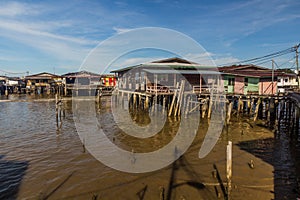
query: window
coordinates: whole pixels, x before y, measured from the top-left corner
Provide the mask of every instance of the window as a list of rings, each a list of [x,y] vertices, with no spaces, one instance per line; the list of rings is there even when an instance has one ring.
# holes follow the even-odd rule
[[[145,72],[141,72],[141,83],[145,83]]]
[[[230,86],[234,86],[235,80],[234,78],[228,78],[228,85]]]
[[[168,81],[168,74],[158,74],[158,82],[163,85],[166,85]]]
[[[281,82],[281,79],[279,78],[278,77],[277,82]]]
[[[244,85],[247,86],[248,86],[248,78],[245,78],[244,81]]]
[[[285,78],[284,81],[287,82],[288,82],[288,78]]]

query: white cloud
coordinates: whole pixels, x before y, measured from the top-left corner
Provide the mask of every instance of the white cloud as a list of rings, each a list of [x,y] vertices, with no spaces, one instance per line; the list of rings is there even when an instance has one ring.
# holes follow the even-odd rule
[[[157,60],[164,59],[164,57],[139,57],[135,58],[128,58],[124,60],[117,61],[116,63],[113,63],[113,66],[119,66],[117,65],[122,64],[123,67],[130,66],[138,65],[139,64],[151,62]]]
[[[127,28],[123,28],[113,27],[113,30],[116,31],[117,34],[127,32],[132,30],[134,29]]]
[[[215,11],[204,17],[210,18],[210,25],[214,24],[216,28],[214,31],[216,35],[225,47],[229,47],[233,44],[246,37],[254,34],[262,30],[279,23],[281,24],[287,22],[300,18],[299,14],[294,12],[295,8],[299,7],[299,1],[286,1],[276,0],[272,1],[272,9],[270,9],[270,2],[266,1],[258,0],[244,2],[244,1],[216,5],[214,8]]]
[[[0,29],[4,29],[4,31],[12,31],[20,34],[29,36],[34,37],[38,36],[39,37],[43,37],[47,38],[60,40],[68,42],[76,43],[81,44],[91,44],[92,42],[87,40],[73,37],[69,36],[65,36],[43,31],[41,30],[46,25],[41,25],[41,27],[39,30],[39,24],[31,24],[21,23],[16,21],[10,20],[0,20]],[[1,34],[4,34],[3,30]],[[5,35],[8,36],[10,35]]]
[[[210,52],[203,52],[205,53],[193,54],[188,54],[184,57],[187,59],[191,61],[199,63],[201,65],[205,65],[212,66],[216,65],[218,66],[231,63],[235,63],[239,62],[239,59],[234,57],[235,56],[227,55],[218,55],[214,53]]]
[[[232,56],[227,56],[229,57],[219,57],[214,59],[214,63],[215,62],[217,66],[223,66],[223,65],[236,63],[240,61],[239,59]]]
[[[23,3],[17,2],[9,2],[5,4],[4,3],[0,4],[0,16],[4,16],[11,17],[23,15],[37,15],[40,11],[39,7],[35,5],[31,5]]]

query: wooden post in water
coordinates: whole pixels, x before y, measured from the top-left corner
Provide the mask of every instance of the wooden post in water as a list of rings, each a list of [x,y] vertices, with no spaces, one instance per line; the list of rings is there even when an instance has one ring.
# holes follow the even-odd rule
[[[162,185],[159,189],[160,191],[160,198],[159,199],[161,200],[165,200],[165,189]]]
[[[254,97],[253,99],[252,97],[250,105],[249,115],[252,116],[253,112],[254,101]]]
[[[239,117],[239,113],[241,112],[241,109],[243,112],[243,101],[241,100],[241,96],[239,96],[238,101],[238,109],[237,114]]]
[[[208,106],[208,102],[209,100],[210,99],[206,98],[203,103],[202,108],[202,118],[204,118],[205,117]]]
[[[56,92],[55,97],[55,104],[56,118],[56,123],[58,129],[58,95]]]
[[[184,79],[183,81],[182,79],[181,84],[177,100],[177,102],[174,115],[176,116],[180,115],[180,111],[182,102],[184,89],[185,83]]]
[[[5,91],[5,96],[8,97],[8,92],[7,85]],[[7,84],[7,83],[6,82],[6,84]]]
[[[165,108],[166,110],[165,106],[166,108],[166,97],[167,96],[163,95],[163,100],[162,111],[163,115],[165,112]]]
[[[209,99],[209,103],[208,107],[209,105],[208,112],[208,120],[211,116],[212,108],[213,104],[212,106],[213,103],[213,99],[212,101],[213,96],[212,92]]]
[[[251,105],[251,101],[249,95],[247,98],[247,112],[248,116],[250,113]]]
[[[226,154],[227,152],[226,161],[226,167],[227,183],[227,199],[230,199],[231,187],[232,168],[232,141],[228,141],[227,149]]]
[[[145,103],[145,107],[144,105],[145,110],[148,110],[149,106],[149,96],[146,96]]]
[[[168,116],[171,116],[172,114],[173,109],[175,102],[177,94],[177,88],[179,87],[179,83],[177,82],[175,91],[174,92],[173,98],[172,101],[169,112]]]
[[[256,104],[255,112],[254,121],[256,121],[258,116],[259,108],[261,101],[261,99],[259,98]]]
[[[133,94],[133,108],[136,108],[137,106],[137,101],[136,94],[133,93],[132,96]]]
[[[152,113],[154,113],[157,102],[157,100],[156,96],[153,96],[152,101],[152,109],[151,107],[152,111],[151,109]]]
[[[191,98],[191,96],[188,96],[187,99],[186,106],[185,117],[187,117],[189,110],[189,106]]]
[[[230,122],[232,107],[232,102],[230,102],[228,106],[227,113],[227,122],[226,120],[227,124],[227,126]]]

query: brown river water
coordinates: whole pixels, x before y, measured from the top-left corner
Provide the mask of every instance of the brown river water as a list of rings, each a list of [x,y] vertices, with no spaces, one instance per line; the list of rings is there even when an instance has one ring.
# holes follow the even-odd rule
[[[233,141],[233,163],[231,199],[255,200],[264,199],[294,199],[300,197],[297,193],[297,162],[293,161],[298,154],[296,150],[290,147],[289,139],[283,125],[277,134],[263,126],[263,121],[256,124],[246,116],[239,119],[233,116],[231,123],[223,132],[215,147],[205,158],[199,159],[198,153],[206,133],[209,122],[206,118],[201,120],[196,137],[187,152],[174,163],[162,169],[152,172],[138,174],[121,172],[106,166],[92,156],[84,147],[80,140],[74,123],[71,100],[64,101],[65,116],[62,120],[61,128],[57,129],[55,114],[55,100],[51,99],[11,96],[8,101],[2,98],[0,102],[0,199],[141,199],[206,199],[225,199],[223,190],[215,176],[217,170],[226,188],[226,146],[229,139]],[[147,151],[165,145],[174,137],[179,119],[169,118],[162,133],[145,142],[141,142],[136,138],[128,136],[116,128],[110,107],[110,97],[104,97],[100,105],[96,108],[98,120],[105,125],[107,137],[122,148],[127,149],[135,148]],[[140,125],[148,120],[139,120]],[[253,168],[248,164],[253,160]]]

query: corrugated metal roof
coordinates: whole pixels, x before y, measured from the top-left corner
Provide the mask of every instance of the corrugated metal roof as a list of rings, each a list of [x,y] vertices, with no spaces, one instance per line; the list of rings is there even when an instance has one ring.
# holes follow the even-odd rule
[[[198,75],[202,74],[217,75],[221,75],[222,73],[217,71],[207,70],[182,70],[166,69],[143,69],[143,71],[144,71],[155,74],[200,74]]]

